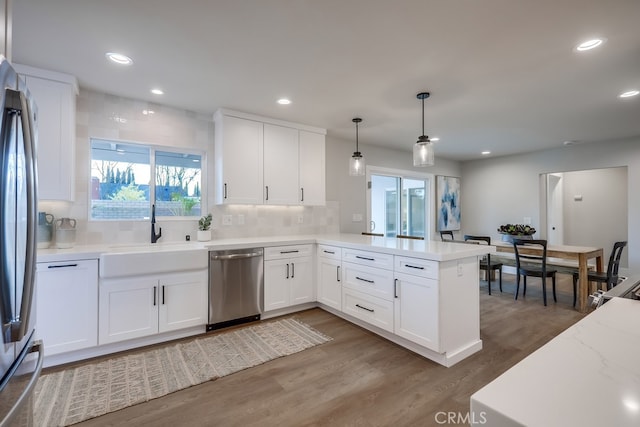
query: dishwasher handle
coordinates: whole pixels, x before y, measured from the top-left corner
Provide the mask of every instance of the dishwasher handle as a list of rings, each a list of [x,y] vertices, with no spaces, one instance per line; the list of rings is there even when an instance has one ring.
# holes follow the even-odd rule
[[[248,253],[231,254],[223,255],[213,255],[213,253],[210,257],[211,260],[222,260],[243,259],[261,256],[264,254],[261,252],[250,252]]]

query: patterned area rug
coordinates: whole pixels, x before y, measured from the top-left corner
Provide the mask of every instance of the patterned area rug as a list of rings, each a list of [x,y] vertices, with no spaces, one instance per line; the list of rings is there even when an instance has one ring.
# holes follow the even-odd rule
[[[35,426],[66,426],[156,398],[207,381],[211,380],[330,341],[331,339],[296,319],[283,319],[264,323],[216,335],[196,339],[136,354],[127,355],[42,376],[37,383],[35,394]]]

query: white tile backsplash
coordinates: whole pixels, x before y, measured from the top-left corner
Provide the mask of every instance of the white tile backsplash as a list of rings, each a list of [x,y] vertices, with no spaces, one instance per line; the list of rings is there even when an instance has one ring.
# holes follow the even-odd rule
[[[48,201],[40,203],[39,210],[53,214],[55,218],[70,217],[77,219],[76,244],[121,244],[144,243],[150,241],[150,225],[148,221],[89,221],[88,216],[90,161],[89,138],[93,137],[146,143],[156,145],[191,148],[207,152],[208,158],[213,158],[213,121],[211,116],[87,90],[81,88],[76,105],[76,199],[73,203]],[[213,214],[212,239],[223,238],[281,235],[296,235],[339,232],[340,219],[338,202],[327,202],[326,207],[225,205],[211,206],[209,210]],[[162,227],[162,241],[183,241],[186,235],[196,238],[197,220],[182,220],[158,218],[157,225]],[[222,225],[222,215],[232,215],[232,225]],[[213,171],[209,170],[207,185],[213,185]],[[152,116],[141,114],[144,109],[155,110]],[[238,215],[244,215],[244,224],[238,224]],[[125,123],[114,120],[114,116],[126,119]],[[299,215],[303,215],[303,224],[298,223]]]

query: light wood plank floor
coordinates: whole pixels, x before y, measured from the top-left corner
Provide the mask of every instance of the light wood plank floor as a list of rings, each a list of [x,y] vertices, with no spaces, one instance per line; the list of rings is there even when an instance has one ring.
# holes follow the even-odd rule
[[[500,294],[494,281],[494,295],[488,296],[486,282],[481,282],[481,336],[484,350],[447,369],[320,309],[311,309],[294,316],[333,338],[329,343],[148,402],[78,424],[79,427],[97,426],[372,426],[436,426],[436,413],[452,411],[466,414],[469,409],[469,396],[581,318],[581,314],[573,309],[570,276],[560,276],[558,302],[554,304],[549,291],[549,307],[543,306],[539,282],[532,278],[526,298],[513,299],[513,276],[505,275],[504,292]]]

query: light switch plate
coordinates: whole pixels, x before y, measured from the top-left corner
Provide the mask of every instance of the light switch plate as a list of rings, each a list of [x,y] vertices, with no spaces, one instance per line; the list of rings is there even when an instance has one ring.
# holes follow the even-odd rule
[[[363,216],[362,214],[354,213],[352,216],[352,222],[362,222],[363,218]]]
[[[223,225],[227,226],[232,225],[232,215],[223,215],[222,218],[222,225]]]

